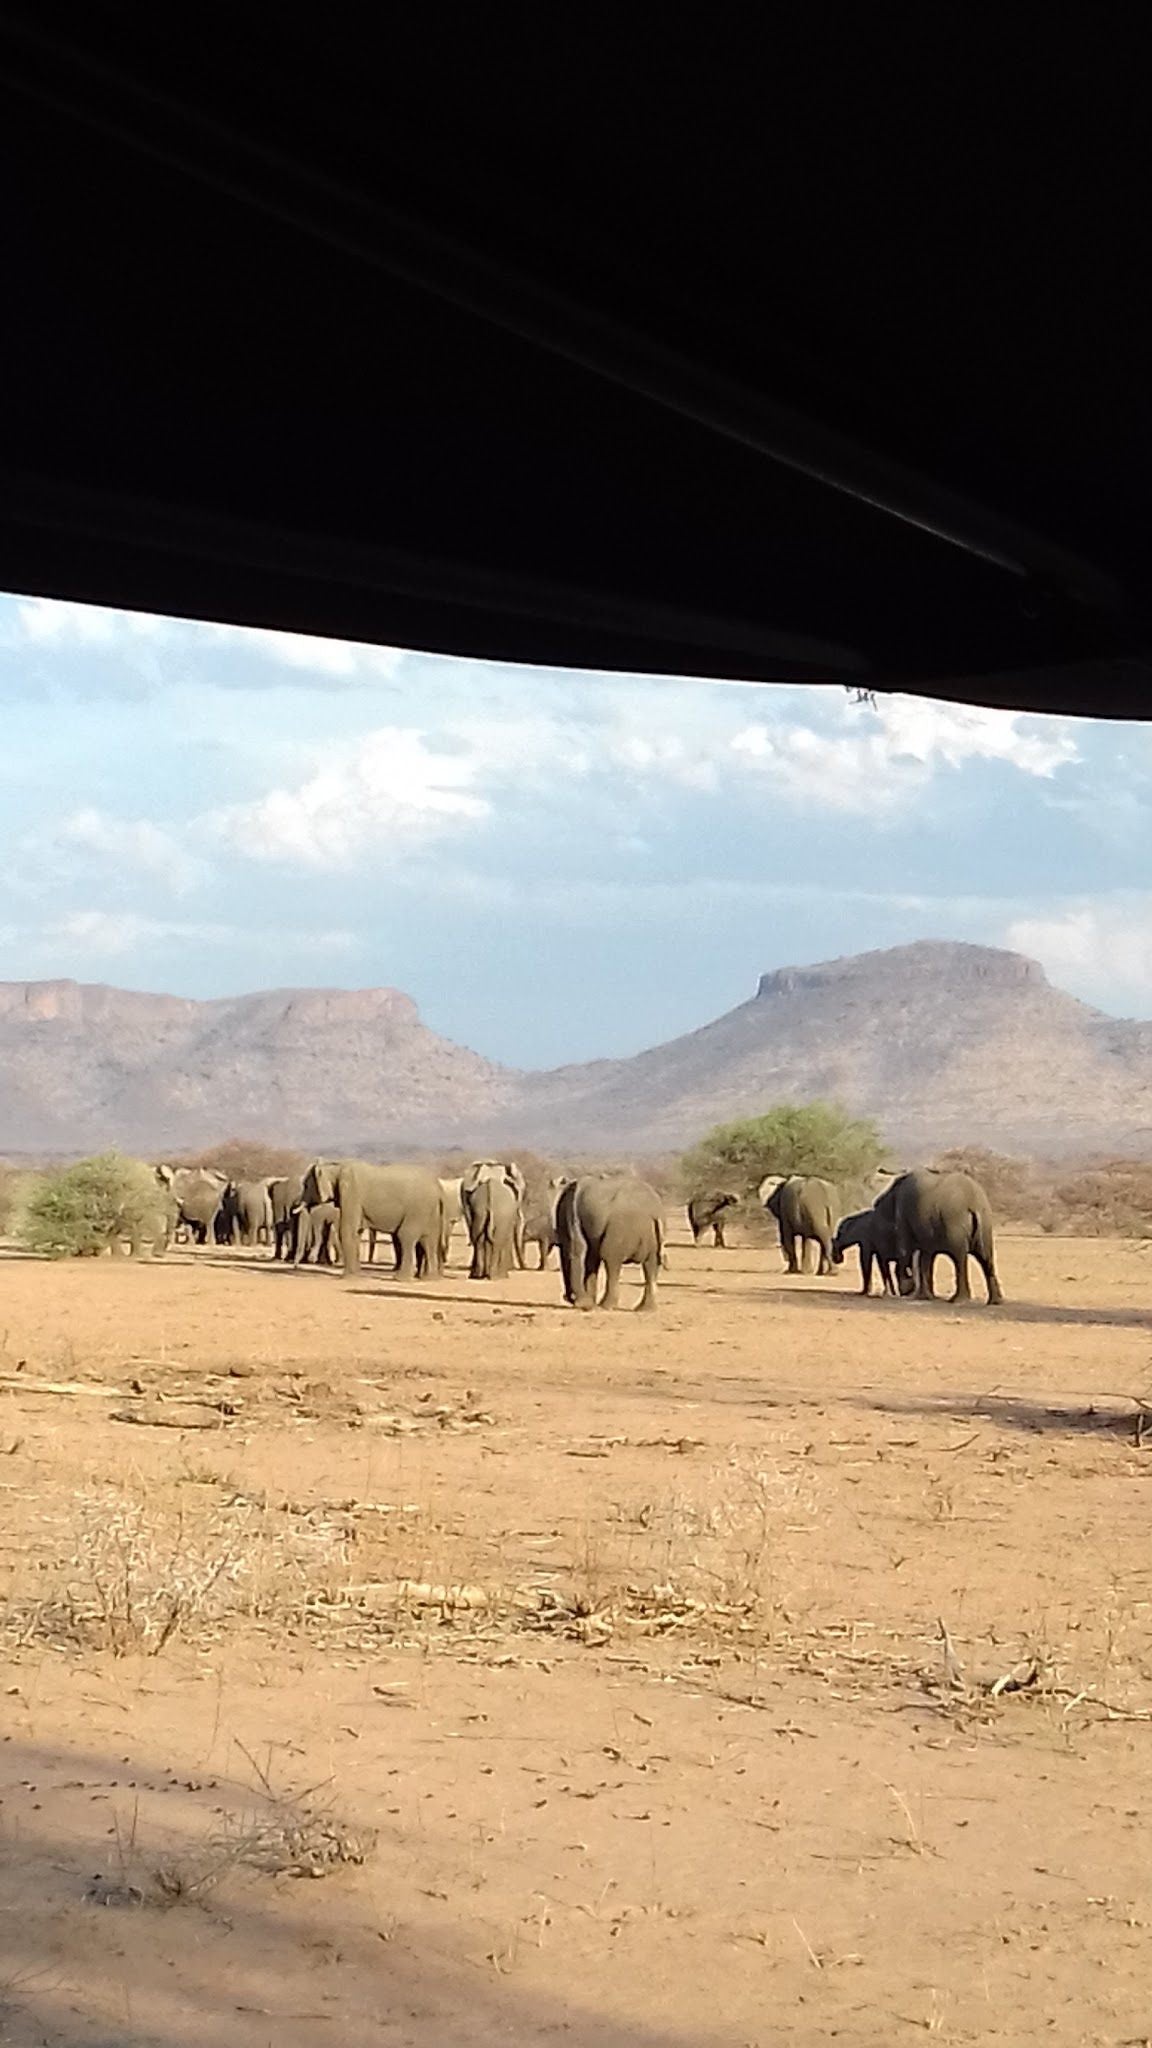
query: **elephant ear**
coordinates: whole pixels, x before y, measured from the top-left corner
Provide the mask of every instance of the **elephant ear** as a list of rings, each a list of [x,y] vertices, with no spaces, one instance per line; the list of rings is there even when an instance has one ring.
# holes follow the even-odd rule
[[[310,1166],[304,1178],[303,1198],[307,1207],[335,1201],[335,1174],[330,1162],[314,1161]]]
[[[155,1169],[156,1178],[164,1188],[171,1189],[175,1178],[175,1172],[171,1165],[165,1164],[158,1164]]]
[[[790,1177],[782,1174],[764,1176],[757,1189],[758,1198],[761,1204],[766,1204],[771,1197],[785,1182]]]

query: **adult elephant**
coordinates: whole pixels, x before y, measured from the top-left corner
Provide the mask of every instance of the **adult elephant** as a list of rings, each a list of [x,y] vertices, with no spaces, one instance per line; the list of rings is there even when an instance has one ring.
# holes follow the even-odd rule
[[[731,1193],[715,1191],[694,1196],[687,1205],[687,1215],[695,1246],[700,1246],[711,1229],[715,1248],[726,1248],[725,1229],[726,1211],[738,1205],[738,1197]]]
[[[437,1279],[441,1271],[442,1195],[437,1177],[428,1169],[407,1164],[377,1165],[348,1159],[337,1163],[315,1161],[304,1177],[303,1202],[307,1208],[334,1201],[338,1209],[341,1256],[346,1278],[360,1270],[360,1231],[365,1227],[393,1239],[397,1258],[397,1277],[403,1281],[416,1278],[418,1258],[423,1276]]]
[[[567,1300],[580,1309],[617,1308],[620,1274],[624,1264],[640,1265],[645,1284],[638,1309],[651,1312],[656,1306],[657,1278],[662,1259],[664,1234],[664,1208],[657,1190],[631,1173],[583,1175],[563,1187],[557,1205],[557,1231]],[[604,1295],[597,1305],[597,1288],[601,1269],[605,1275]]]
[[[839,1191],[833,1183],[820,1177],[796,1175],[782,1176],[767,1176],[759,1185],[759,1197],[765,1209],[777,1221],[780,1244],[789,1274],[802,1274],[807,1243],[815,1243],[819,1249],[817,1272],[822,1277],[832,1271],[832,1243],[840,1212]]]
[[[568,1174],[551,1176],[546,1187],[539,1189],[527,1199],[524,1212],[524,1246],[535,1244],[538,1249],[538,1270],[543,1270],[549,1265],[552,1252],[560,1246],[557,1231],[557,1207],[560,1195],[573,1177]]]
[[[498,1167],[493,1166],[491,1171],[465,1176],[462,1192],[463,1209],[472,1247],[471,1278],[475,1280],[496,1280],[506,1278],[515,1259],[517,1223],[521,1213],[518,1193]]]
[[[462,1190],[462,1176],[439,1178],[442,1200],[441,1264],[447,1266],[452,1233],[456,1224],[463,1221]]]
[[[475,1270],[475,1239],[470,1204],[475,1191],[483,1185],[499,1182],[511,1192],[514,1204],[512,1227],[512,1257],[518,1269],[524,1270],[527,1264],[525,1245],[525,1204],[527,1188],[526,1178],[517,1163],[511,1160],[483,1159],[473,1162],[462,1177],[460,1184],[460,1197],[464,1217],[474,1249],[472,1277],[477,1277]],[[508,1207],[501,1199],[496,1208],[502,1212]]]
[[[273,1226],[273,1212],[268,1180],[232,1180],[226,1189],[222,1206],[226,1227],[226,1241],[249,1248],[253,1248],[270,1240]]]
[[[201,1245],[212,1242],[229,1183],[227,1176],[209,1169],[195,1168],[174,1168],[169,1165],[160,1165],[155,1169],[157,1179],[170,1195],[174,1213],[174,1229],[185,1228],[194,1242]]]
[[[870,1295],[874,1263],[879,1269],[884,1295],[897,1296],[898,1290],[895,1271],[896,1257],[896,1238],[894,1218],[876,1207],[848,1216],[839,1223],[833,1243],[832,1258],[834,1265],[842,1265],[847,1249],[858,1248],[861,1274],[861,1294]]]
[[[919,1299],[934,1299],[934,1262],[941,1254],[951,1260],[955,1274],[954,1301],[971,1301],[967,1259],[974,1257],[984,1276],[989,1306],[999,1304],[1004,1299],[996,1271],[992,1214],[985,1191],[971,1175],[956,1171],[923,1169],[903,1174],[875,1206],[892,1220],[895,1232],[897,1276],[902,1294],[916,1293]]]
[[[273,1255],[276,1260],[287,1260],[295,1256],[296,1216],[303,1196],[303,1174],[273,1178],[268,1184],[272,1229]]]

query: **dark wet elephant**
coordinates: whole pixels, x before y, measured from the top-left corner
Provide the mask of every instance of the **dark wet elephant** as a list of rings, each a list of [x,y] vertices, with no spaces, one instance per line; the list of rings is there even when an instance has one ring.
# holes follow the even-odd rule
[[[780,1244],[789,1274],[802,1274],[806,1244],[812,1242],[819,1247],[817,1273],[826,1277],[832,1270],[832,1243],[840,1211],[840,1193],[833,1183],[816,1176],[773,1176],[761,1181],[758,1193],[764,1208],[777,1222]]]
[[[640,1265],[645,1286],[637,1309],[648,1312],[656,1307],[657,1278],[662,1259],[664,1234],[663,1204],[655,1189],[632,1174],[594,1174],[582,1176],[563,1187],[557,1206],[557,1231],[567,1300],[580,1309],[616,1309],[621,1269],[626,1264]],[[597,1286],[601,1268],[605,1274],[605,1293],[597,1305]]]
[[[725,1225],[728,1210],[738,1206],[738,1197],[730,1193],[716,1191],[695,1196],[687,1204],[687,1215],[694,1242],[698,1247],[712,1230],[714,1248],[726,1248]]]

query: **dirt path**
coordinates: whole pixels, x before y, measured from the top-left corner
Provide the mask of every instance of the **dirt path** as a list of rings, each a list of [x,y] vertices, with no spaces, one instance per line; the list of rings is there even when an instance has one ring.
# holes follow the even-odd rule
[[[1150,1391],[1152,1251],[1124,1243],[1006,1240],[1003,1311],[858,1302],[850,1280],[785,1282],[774,1253],[674,1250],[658,1319],[581,1317],[558,1306],[555,1274],[401,1290],[367,1270],[355,1283],[212,1254],[144,1267],[0,1260],[0,1584],[6,1649],[0,1688],[0,2038],[15,2044],[440,2044],[566,2040],[587,2048],[893,2041],[1132,2043],[1146,2038],[1152,1714],[1151,1449],[1136,1446],[1134,1395]]]

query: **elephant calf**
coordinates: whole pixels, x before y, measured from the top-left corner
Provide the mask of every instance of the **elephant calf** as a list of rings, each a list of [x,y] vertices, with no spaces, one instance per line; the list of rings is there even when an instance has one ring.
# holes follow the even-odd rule
[[[845,1217],[838,1226],[832,1248],[833,1265],[842,1265],[846,1251],[855,1245],[859,1252],[861,1277],[861,1293],[866,1296],[871,1294],[873,1263],[879,1267],[883,1294],[895,1297],[898,1293],[895,1271],[896,1255],[896,1235],[893,1221],[870,1209]]]

